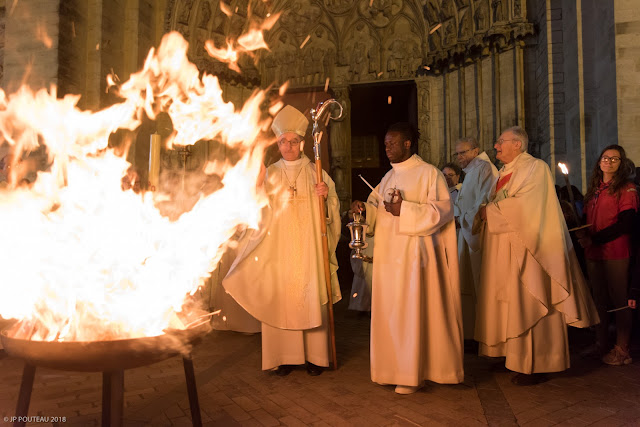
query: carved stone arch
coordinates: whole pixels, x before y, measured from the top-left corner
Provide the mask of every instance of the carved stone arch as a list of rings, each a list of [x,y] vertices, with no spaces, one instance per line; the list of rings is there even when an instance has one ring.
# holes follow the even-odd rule
[[[273,30],[268,36],[267,43],[270,47],[270,51],[264,52],[261,56],[260,67],[263,87],[274,83],[278,85],[288,81],[294,81],[298,75],[300,66],[299,61],[299,47],[296,35],[287,28],[281,26]]]
[[[416,1],[406,1],[406,5],[405,8],[409,10],[404,15],[412,18],[412,20],[416,22],[418,33],[422,41],[423,48],[422,51],[423,57],[427,51],[427,42],[429,30],[428,22],[424,18],[422,10],[422,5],[423,1],[418,0]]]
[[[405,15],[401,15],[393,21],[388,32],[386,32],[382,41],[383,64],[387,78],[393,79],[408,78],[414,77],[416,71],[422,62],[422,38],[411,29],[415,24],[410,18]]]
[[[382,56],[380,39],[378,31],[371,23],[364,19],[358,18],[345,27],[342,36],[342,40],[339,60],[341,67],[337,67],[336,84],[342,84],[348,82],[352,83],[375,80],[380,77],[382,70],[381,56]]]
[[[458,27],[458,34],[457,36],[459,41],[466,41],[470,39],[473,35],[473,29],[472,8],[469,6],[463,8],[458,11],[458,16],[459,20]]]
[[[326,13],[335,16],[345,16],[351,14],[358,2],[358,0],[323,0],[320,2],[324,8]]]
[[[428,37],[428,27],[420,11],[416,6],[414,2],[407,1],[403,12],[394,17],[389,26],[387,32],[396,30],[393,29],[400,23],[408,21],[410,32],[415,35],[420,39],[419,53],[418,57],[426,57]],[[386,37],[386,33],[383,37]]]
[[[489,0],[473,0],[473,11],[474,29],[476,33],[482,33],[486,32],[489,28],[490,24],[490,11]]]
[[[302,86],[317,86],[325,83],[327,77],[331,79],[337,56],[337,41],[333,36],[331,29],[326,25],[322,23],[315,26],[309,34],[309,40],[299,52],[303,59],[303,66],[296,82],[298,84]]]
[[[285,2],[279,2],[274,7],[273,12],[282,12],[276,26],[279,27],[285,27],[295,34],[299,43],[302,43],[304,39],[317,23],[319,23],[324,15],[324,9],[318,4],[317,0],[288,0]]]
[[[324,4],[327,0],[280,0],[273,3],[272,13],[282,13],[272,32],[281,27],[288,27],[296,36],[299,42],[302,43],[308,34],[312,32],[319,24],[323,25],[327,27],[336,43],[339,44],[339,30],[331,13]],[[291,26],[291,19],[287,20],[289,15],[297,15],[307,18],[308,16],[315,17],[312,21],[302,25],[295,23]]]

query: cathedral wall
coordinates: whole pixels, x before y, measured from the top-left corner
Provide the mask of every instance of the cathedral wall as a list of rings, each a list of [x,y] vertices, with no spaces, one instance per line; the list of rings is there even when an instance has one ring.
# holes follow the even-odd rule
[[[640,0],[614,0],[615,38],[615,71],[617,82],[617,123],[618,141],[624,147],[629,157],[635,162],[636,166],[640,166],[640,74]]]
[[[559,106],[563,110],[564,126],[559,126],[559,131],[564,137],[564,150],[557,150],[557,161],[562,161],[568,165],[570,174],[570,181],[579,188],[583,186],[582,177],[583,162],[584,158],[582,144],[584,140],[584,133],[581,129],[581,124],[583,109],[581,105],[583,101],[580,91],[580,86],[583,86],[584,82],[580,75],[581,69],[578,52],[582,47],[578,39],[578,17],[577,2],[573,0],[562,0],[562,45],[563,49],[562,62],[562,99],[559,99]],[[586,183],[586,170],[584,174]]]
[[[63,2],[60,6],[60,28],[59,67],[58,71],[59,81],[59,92],[61,95],[68,94],[80,94],[85,92],[88,67],[87,60],[87,22],[88,16],[87,2],[80,0],[70,0]]]
[[[602,148],[618,142],[618,118],[616,89],[617,85],[615,26],[613,4],[613,0],[583,0],[583,27],[590,30],[584,32],[584,56],[586,145],[587,167],[590,172]]]
[[[635,143],[618,136],[623,127],[620,123],[628,123],[628,134],[635,136],[634,126],[639,122],[634,114],[634,107],[637,103],[634,90],[638,80],[634,75],[637,53],[632,41],[628,51],[623,46],[625,40],[633,40],[633,35],[626,35],[627,28],[633,34],[633,25],[618,30],[614,15],[614,0],[529,0],[528,5],[528,16],[538,29],[536,37],[528,39],[524,48],[525,80],[525,124],[530,137],[530,152],[548,162],[558,183],[564,185],[556,163],[562,161],[568,164],[572,184],[585,191],[588,178],[602,148],[619,141],[634,153]],[[635,12],[629,11],[624,18],[632,20]],[[635,1],[628,4],[640,6],[640,1]],[[619,82],[622,75],[627,83]]]
[[[434,164],[445,163],[445,158],[440,156],[442,155],[440,142],[445,139],[445,119],[446,115],[444,110],[445,106],[444,102],[440,102],[444,99],[444,76],[437,76],[430,78],[431,89],[430,94],[430,108],[431,114],[430,121],[426,122],[429,138],[429,154],[425,159]],[[421,133],[425,133],[425,129],[420,129]]]
[[[493,142],[497,139],[496,130],[497,126],[494,120],[494,103],[493,80],[492,58],[488,56],[481,59],[479,66],[476,69],[476,78],[478,82],[481,97],[478,101],[478,106],[482,122],[480,123],[479,144],[484,150],[488,150],[488,154],[492,155]]]
[[[477,136],[482,147],[493,157],[493,144],[503,129],[518,123],[530,134],[530,152],[554,166],[560,160],[570,161],[571,181],[582,188],[602,146],[620,141],[638,163],[640,144],[635,143],[640,126],[638,49],[640,0],[386,0],[305,0],[279,1],[227,0],[223,11],[220,2],[209,0],[58,0],[9,2],[0,0],[0,61],[3,66],[2,87],[9,91],[21,82],[30,64],[29,83],[38,88],[56,82],[61,93],[81,93],[80,107],[95,109],[116,101],[106,90],[105,76],[112,71],[123,80],[140,67],[150,47],[157,46],[164,31],[177,30],[190,42],[189,56],[201,70],[219,76],[225,99],[241,105],[256,88],[277,87],[287,81],[294,92],[326,91],[349,105],[349,88],[359,84],[415,81],[417,89],[417,123],[420,130],[419,155],[438,166],[450,160],[457,138],[470,135]],[[241,74],[212,59],[204,49],[204,41],[212,40],[219,45],[249,29],[249,3],[253,19],[264,20],[270,12],[282,11],[279,21],[265,36],[270,49],[240,60]],[[333,123],[340,134],[332,136],[336,149],[331,160],[340,166],[346,187],[339,190],[346,201],[350,192],[350,125]],[[139,132],[131,160],[143,169],[148,157],[148,134],[154,130],[150,127]],[[210,151],[221,147],[207,147],[206,156],[219,155]]]
[[[455,160],[452,155],[455,150],[455,144],[459,138],[470,136],[477,138],[482,149],[488,151],[489,156],[494,156],[493,146],[501,131],[510,126],[519,125],[519,100],[524,97],[519,78],[516,51],[513,47],[476,60],[464,66],[431,78],[434,95],[432,99],[431,139],[436,148],[431,153],[430,161],[437,166]]]
[[[57,83],[58,58],[59,0],[25,0],[17,2],[5,2],[5,21],[3,67],[2,87],[8,92],[14,92],[22,83],[27,83],[33,88],[47,87],[52,83]]]

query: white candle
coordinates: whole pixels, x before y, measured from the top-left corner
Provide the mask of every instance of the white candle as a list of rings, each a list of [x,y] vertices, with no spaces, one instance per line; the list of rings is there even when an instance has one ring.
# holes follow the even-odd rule
[[[362,180],[372,191],[380,200],[380,201],[384,201],[384,198],[375,190],[373,186],[372,187],[365,178],[360,174],[358,175]]]
[[[149,190],[154,191],[158,188],[160,167],[161,135],[155,133],[151,135],[150,141],[149,162],[149,175],[148,179],[149,183]]]

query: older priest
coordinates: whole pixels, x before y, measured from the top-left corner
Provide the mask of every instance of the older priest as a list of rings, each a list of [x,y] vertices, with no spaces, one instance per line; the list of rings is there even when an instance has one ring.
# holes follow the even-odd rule
[[[473,339],[474,334],[476,297],[479,284],[482,255],[482,237],[480,233],[475,234],[471,231],[474,219],[480,207],[487,203],[499,173],[485,152],[481,152],[477,140],[473,137],[467,137],[459,140],[456,145],[456,155],[459,163],[466,175],[454,204],[454,213],[460,225],[460,232],[458,238],[458,251],[460,266],[460,277],[465,339]]]
[[[288,375],[294,365],[306,364],[309,375],[319,375],[329,363],[329,346],[326,304],[328,300],[324,274],[320,221],[328,220],[327,228],[332,276],[333,302],[339,301],[341,297],[336,273],[337,265],[335,250],[340,233],[339,201],[333,180],[323,170],[323,182],[317,183],[314,164],[302,153],[301,148],[308,124],[306,117],[292,106],[285,106],[275,118],[272,125],[282,159],[268,167],[264,186],[269,197],[272,214],[271,222],[263,233],[264,239],[257,244],[246,245],[232,269],[223,282],[225,289],[252,315],[262,323],[262,370],[276,369],[277,375]],[[328,219],[318,210],[318,197],[326,197]]]
[[[481,277],[478,298],[475,338],[480,342],[480,354],[493,357],[506,356],[506,368],[519,373],[512,380],[515,384],[528,385],[544,380],[542,373],[563,371],[569,367],[569,352],[567,334],[567,325],[586,327],[598,322],[598,316],[579,266],[555,191],[552,177],[547,163],[526,153],[528,138],[526,133],[521,127],[513,127],[504,131],[495,145],[498,159],[504,163],[489,204],[479,210],[478,217],[487,221],[484,237]]]
[[[373,275],[371,327],[371,378],[375,383],[396,385],[396,393],[409,394],[418,390],[426,380],[442,383],[458,383],[463,381],[462,319],[461,314],[455,227],[448,187],[442,173],[435,167],[425,162],[410,149],[417,144],[417,132],[408,124],[399,123],[390,127],[385,137],[385,150],[393,168],[384,177],[375,190],[388,199],[384,203],[373,192],[366,203],[355,201],[351,209],[366,210],[366,219],[375,235]]]

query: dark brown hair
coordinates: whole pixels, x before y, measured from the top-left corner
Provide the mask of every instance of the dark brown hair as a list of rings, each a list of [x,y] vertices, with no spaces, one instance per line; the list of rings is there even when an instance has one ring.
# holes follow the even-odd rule
[[[418,131],[412,123],[406,122],[398,122],[393,124],[387,129],[387,133],[390,132],[395,132],[399,133],[402,137],[403,141],[409,140],[411,143],[411,153],[417,153],[418,144],[419,136],[420,135]]]
[[[616,194],[618,195],[621,190],[630,180],[631,173],[630,162],[623,147],[619,145],[613,144],[604,148],[600,154],[591,175],[587,192],[585,196],[585,203],[592,199],[595,195],[596,191],[603,179],[603,173],[600,167],[600,161],[605,151],[610,150],[617,150],[620,156],[620,165],[612,179],[608,189],[609,194]]]

